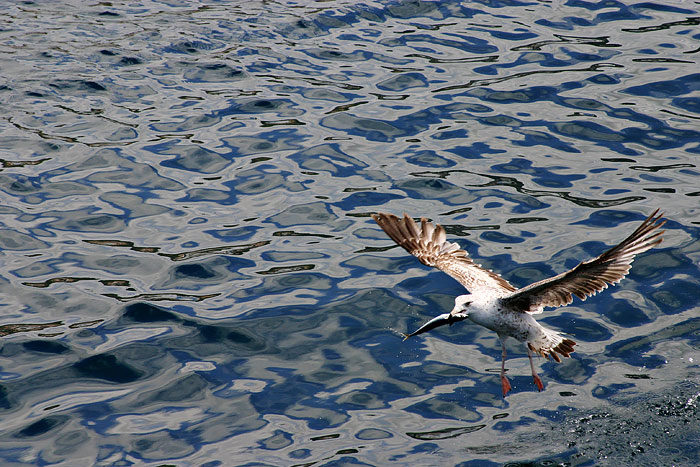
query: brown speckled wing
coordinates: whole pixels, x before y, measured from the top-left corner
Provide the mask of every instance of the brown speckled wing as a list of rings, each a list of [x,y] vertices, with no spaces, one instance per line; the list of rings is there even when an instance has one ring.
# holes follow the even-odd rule
[[[446,241],[446,234],[444,228],[440,225],[434,225],[422,217],[420,226],[405,213],[402,219],[394,215],[385,213],[378,213],[371,216],[392,240],[416,257],[425,265],[438,268],[458,281],[472,293],[482,290],[503,295],[516,290],[511,284],[494,272],[485,269],[474,263],[468,256],[466,252],[460,248],[458,244]]]
[[[581,263],[570,271],[532,284],[519,290],[510,296],[503,298],[503,304],[513,309],[528,312],[538,312],[543,307],[556,307],[571,304],[574,295],[583,300],[619,282],[629,271],[635,255],[644,252],[661,243],[663,231],[657,231],[666,221],[660,221],[663,213],[659,214],[657,209],[627,238],[619,244],[594,259]]]

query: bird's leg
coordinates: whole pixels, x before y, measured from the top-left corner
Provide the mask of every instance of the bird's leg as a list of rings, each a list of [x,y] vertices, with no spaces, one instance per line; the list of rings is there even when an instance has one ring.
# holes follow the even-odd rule
[[[505,375],[505,362],[507,353],[506,352],[505,340],[501,340],[502,346],[502,362],[500,376],[502,385],[503,397],[505,397],[508,392],[512,389],[510,383]]]
[[[529,345],[527,350],[531,368],[534,381],[537,386],[539,391],[542,391],[544,388],[543,384],[536,372],[532,358],[532,353],[529,347]]]

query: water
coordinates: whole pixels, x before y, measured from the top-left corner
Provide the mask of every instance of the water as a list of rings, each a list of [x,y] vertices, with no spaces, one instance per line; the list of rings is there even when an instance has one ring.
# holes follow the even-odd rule
[[[699,210],[700,100],[700,8],[691,2],[363,2],[38,2],[4,2],[0,43],[1,74],[0,195],[0,457],[2,465],[300,465],[697,465],[700,415]],[[620,241],[657,206],[669,218],[665,243],[637,259],[627,280],[597,297],[540,315],[547,326],[566,331],[578,344],[575,355],[561,364],[536,360],[546,391],[535,392],[524,347],[511,341],[507,365],[514,390],[504,401],[499,383],[500,347],[494,333],[465,322],[402,343],[400,334],[449,309],[461,286],[394,247],[368,215],[379,210],[434,218],[474,257],[519,286],[556,274]]]

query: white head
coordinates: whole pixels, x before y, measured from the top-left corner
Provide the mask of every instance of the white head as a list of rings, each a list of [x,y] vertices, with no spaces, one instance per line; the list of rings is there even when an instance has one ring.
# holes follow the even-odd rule
[[[455,298],[455,305],[450,315],[459,317],[464,318],[468,317],[469,311],[469,307],[473,301],[473,297],[469,294],[464,295],[460,295]]]
[[[418,335],[444,325],[449,324],[450,326],[455,323],[468,318],[468,308],[471,302],[471,295],[463,295],[457,297],[455,300],[455,306],[451,313],[446,313],[438,316],[432,319],[419,328],[417,331],[409,334],[404,334],[405,338],[406,339],[413,336]]]

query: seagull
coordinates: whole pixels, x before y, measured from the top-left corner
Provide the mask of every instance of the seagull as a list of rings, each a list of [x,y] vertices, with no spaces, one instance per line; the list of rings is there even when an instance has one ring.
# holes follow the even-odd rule
[[[646,251],[661,243],[663,231],[658,230],[666,222],[657,208],[627,239],[593,259],[582,262],[571,270],[517,289],[499,275],[476,264],[458,244],[447,241],[445,229],[439,224],[434,225],[423,217],[419,225],[405,213],[402,219],[392,214],[382,213],[372,214],[373,219],[391,239],[426,265],[438,268],[462,284],[470,293],[456,297],[453,311],[435,317],[414,332],[404,335],[404,340],[445,325],[468,319],[497,333],[502,347],[502,358],[500,376],[504,398],[512,388],[505,374],[506,349],[505,342],[510,337],[526,344],[533,380],[540,392],[544,386],[535,369],[532,358],[533,353],[561,362],[560,356],[569,357],[577,343],[558,332],[540,325],[533,316],[542,312],[544,307],[558,307],[572,303],[574,295],[583,300],[619,282],[627,274],[636,255]]]

